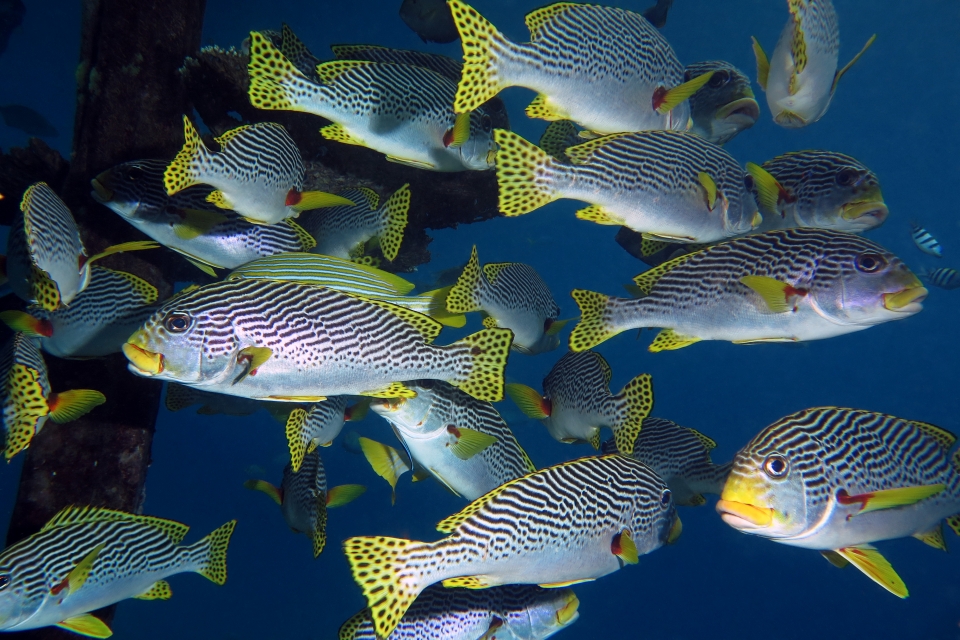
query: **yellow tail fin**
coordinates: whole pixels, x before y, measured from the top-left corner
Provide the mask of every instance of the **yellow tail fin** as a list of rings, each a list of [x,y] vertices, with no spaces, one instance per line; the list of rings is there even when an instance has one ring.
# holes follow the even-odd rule
[[[474,244],[470,257],[456,283],[448,292],[446,298],[446,310],[453,314],[463,314],[480,310],[478,298],[478,293],[483,284],[476,246]]]
[[[236,520],[231,520],[209,534],[196,545],[204,547],[206,556],[202,566],[195,571],[218,585],[225,584],[227,577],[227,568],[226,561],[228,545],[236,524]]]
[[[404,233],[408,220],[408,212],[411,200],[409,184],[405,184],[393,194],[385,203],[382,212],[386,226],[385,230],[381,232],[379,241],[382,253],[387,260],[393,261],[399,252]]]
[[[585,351],[605,341],[621,332],[621,330],[610,327],[605,317],[608,304],[612,298],[602,294],[585,290],[574,289],[571,294],[581,310],[580,322],[572,330],[569,340],[570,351],[579,352]]]
[[[507,217],[518,216],[530,212],[560,198],[552,186],[551,176],[557,169],[565,166],[543,150],[515,133],[500,129],[494,129],[494,138],[499,148],[495,160],[498,184],[499,200],[499,210]]]
[[[499,44],[501,48],[508,43],[503,35],[488,21],[473,8],[459,0],[448,0],[448,5],[460,36],[464,55],[463,68],[454,103],[454,111],[459,114],[473,111],[495,96],[507,85],[500,79],[496,65],[495,50]]]
[[[633,452],[637,438],[641,430],[644,419],[650,415],[654,400],[651,374],[640,374],[627,383],[618,396],[625,401],[625,414],[622,421],[618,424],[613,426],[614,437],[619,453],[629,457]]]
[[[249,85],[248,95],[252,106],[266,110],[285,110],[304,111],[303,107],[298,103],[315,100],[319,93],[317,85],[305,76],[274,46],[270,40],[258,32],[250,32],[250,57],[248,65]]]
[[[512,330],[501,328],[491,328],[469,335],[449,347],[468,347],[469,361],[467,377],[463,380],[449,382],[475,398],[482,401],[495,402],[502,400],[504,395],[504,373],[513,337]]]
[[[164,184],[168,195],[172,195],[188,187],[198,183],[198,173],[196,165],[197,161],[201,161],[209,153],[202,141],[198,132],[188,117],[183,115],[185,144],[164,172]]]

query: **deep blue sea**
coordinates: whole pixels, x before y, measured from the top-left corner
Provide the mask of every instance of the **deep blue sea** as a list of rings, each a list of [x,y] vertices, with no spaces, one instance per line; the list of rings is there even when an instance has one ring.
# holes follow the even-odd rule
[[[435,523],[465,505],[436,483],[400,480],[395,507],[390,505],[390,490],[361,457],[336,444],[321,451],[330,485],[364,483],[369,490],[355,502],[330,512],[327,551],[313,561],[308,539],[289,532],[276,505],[241,485],[254,475],[278,484],[288,456],[283,430],[265,411],[241,418],[160,412],[147,487],[146,513],[191,524],[191,542],[233,517],[239,521],[229,552],[229,581],[222,588],[189,573],[172,578],[174,597],[167,602],[124,601],[115,616],[115,639],[333,639],[340,624],[365,605],[337,542],[351,535],[385,535],[435,540]],[[960,639],[960,540],[947,531],[951,553],[938,552],[911,538],[877,543],[911,590],[910,599],[898,600],[852,568],[839,571],[813,552],[743,535],[722,522],[710,504],[681,510],[684,529],[679,543],[642,557],[639,564],[574,589],[580,599],[580,619],[558,638],[784,638]],[[755,83],[762,120],[725,147],[740,162],[762,162],[786,151],[814,148],[839,151],[856,157],[878,174],[891,217],[868,236],[901,256],[912,268],[960,265],[960,220],[956,204],[960,182],[960,4],[955,0],[912,2],[834,0],[841,26],[841,64],[845,64],[874,32],[878,40],[841,83],[828,113],[814,125],[793,131],[776,126]],[[701,431],[719,442],[712,459],[724,462],[764,426],[795,410],[820,405],[859,407],[930,422],[960,433],[960,342],[957,338],[960,292],[933,288],[921,314],[854,334],[795,347],[704,342],[675,352],[647,353],[651,332],[626,332],[598,347],[613,369],[614,391],[640,372],[652,373],[657,400],[653,414]],[[623,296],[622,285],[646,267],[614,243],[616,229],[574,219],[579,202],[561,201],[519,218],[502,218],[433,233],[432,261],[406,277],[428,286],[439,271],[465,262],[474,243],[482,262],[518,261],[532,264],[551,287],[566,318],[578,314],[569,292],[574,286]],[[304,1],[207,0],[203,43],[238,47],[249,31],[289,24],[321,59],[333,43],[370,43],[460,56],[459,44],[424,44],[397,16],[400,0]],[[23,23],[0,58],[0,104],[21,103],[40,110],[61,132],[48,141],[69,157],[79,34],[80,2],[31,0]],[[771,52],[786,19],[786,2],[779,0],[676,0],[664,31],[682,63],[713,59],[728,60],[756,79],[751,34]],[[589,446],[562,445],[506,400],[498,408],[538,468],[591,453]],[[543,3],[537,0],[475,0],[473,5],[512,40],[527,41],[523,15]],[[507,378],[536,387],[562,351],[535,356],[511,355]],[[514,131],[537,141],[545,123],[526,119],[523,109],[535,94],[514,87],[504,92]],[[7,521],[14,500],[20,460],[0,469],[0,521]],[[909,236],[911,219],[923,224],[944,245],[942,260],[920,253]],[[373,414],[344,428],[399,447],[385,421]],[[25,144],[26,135],[0,124],[0,148]],[[473,316],[464,330],[445,330],[441,344],[481,328]],[[622,0],[618,6],[642,12],[652,0]]]

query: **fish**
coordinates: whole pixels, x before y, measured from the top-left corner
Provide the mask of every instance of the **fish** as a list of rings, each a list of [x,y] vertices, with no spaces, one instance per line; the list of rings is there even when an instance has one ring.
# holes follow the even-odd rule
[[[3,0],[0,3],[0,54],[4,53],[8,45],[9,39],[14,30],[21,24],[26,11],[26,7],[22,0]]]
[[[438,640],[541,640],[549,637],[573,624],[579,617],[579,600],[571,589],[548,589],[527,585],[507,585],[479,591],[464,589],[447,589],[440,585],[434,585],[424,590],[407,611],[387,640],[412,640],[426,638]],[[378,640],[369,610],[363,609],[340,626],[338,640]]]
[[[443,44],[456,41],[459,37],[453,18],[445,0],[403,0],[399,10],[399,14],[404,23],[420,37],[422,41],[426,43],[430,42]]]
[[[400,248],[406,226],[411,197],[409,185],[405,184],[396,191],[380,206],[380,198],[376,192],[366,187],[357,187],[341,191],[338,195],[357,204],[350,206],[340,206],[304,214],[300,219],[300,223],[317,242],[312,252],[347,259],[362,255],[366,244],[373,239],[377,242],[385,258],[390,261],[395,260]]]
[[[412,65],[354,60],[334,60],[317,66],[318,80],[314,81],[296,69],[268,39],[258,32],[251,32],[251,52],[248,70],[250,79],[249,96],[251,104],[258,109],[298,111],[317,115],[332,121],[319,132],[328,140],[363,146],[386,155],[387,160],[427,170],[446,172],[490,169],[493,165],[492,117],[480,107],[458,116],[452,108],[457,83],[431,70]]]
[[[0,402],[7,439],[2,453],[8,462],[17,454],[29,447],[34,437],[38,435],[49,418],[57,423],[65,423],[79,418],[106,401],[105,396],[99,391],[87,389],[75,389],[56,393],[52,391],[46,366],[37,339],[19,332],[11,337],[0,351],[0,374],[4,383],[0,389]]]
[[[629,458],[615,455],[583,458],[548,467],[502,485],[438,524],[437,531],[451,535],[433,543],[376,536],[351,537],[344,541],[344,549],[355,581],[363,590],[378,636],[387,639],[420,592],[439,581],[445,586],[479,589],[507,584],[536,584],[555,588],[590,581],[613,572],[679,537],[681,526],[669,488],[650,468]]]
[[[555,3],[535,10],[524,16],[532,41],[528,43],[512,43],[472,7],[459,0],[450,0],[448,4],[460,34],[464,55],[463,75],[457,88],[454,110],[458,113],[468,113],[509,86],[521,86],[537,91],[537,96],[526,109],[528,117],[549,120],[570,120],[598,135],[637,131],[687,128],[690,114],[687,99],[711,78],[709,73],[683,83],[683,68],[666,39],[641,15],[620,8],[569,3]]]
[[[656,326],[662,329],[648,349],[652,352],[678,349],[703,340],[723,340],[740,344],[818,340],[862,330],[881,323],[905,318],[920,312],[928,290],[900,259],[877,244],[853,234],[810,228],[792,228],[743,237],[685,255],[638,275],[633,281],[645,296],[637,299],[623,299],[578,289],[571,293],[581,310],[581,320],[570,335],[570,347],[574,352],[589,349],[625,330]]]
[[[195,572],[222,586],[227,578],[226,553],[236,521],[231,520],[191,546],[180,544],[189,530],[188,526],[175,521],[90,506],[70,506],[61,510],[36,533],[0,551],[1,581],[10,587],[0,592],[0,631],[17,631],[54,626],[88,637],[107,638],[113,633],[104,622],[89,613],[128,598],[165,601],[173,595],[166,578],[177,573]]]
[[[318,557],[325,547],[326,539],[327,509],[345,505],[363,494],[367,488],[361,485],[352,484],[333,487],[328,490],[325,470],[318,451],[314,451],[304,456],[300,470],[296,471],[289,464],[284,468],[281,486],[277,487],[263,480],[252,479],[244,482],[246,488],[263,492],[279,505],[285,521],[292,531],[305,534],[312,541],[314,558]]]
[[[626,454],[648,466],[667,483],[678,506],[700,506],[706,503],[705,494],[720,495],[733,462],[717,465],[711,461],[710,454],[717,443],[697,430],[683,427],[670,420],[653,417],[646,417],[632,451]],[[601,444],[600,451],[605,454],[618,453],[616,440],[610,439]]]
[[[357,395],[379,397],[404,397],[413,394],[401,381],[426,378],[447,380],[477,398],[496,402],[503,397],[503,374],[513,332],[507,329],[486,329],[444,347],[430,344],[443,326],[427,316],[388,303],[349,295],[335,290],[289,282],[245,279],[213,283],[185,292],[167,301],[122,347],[133,374],[160,380],[168,380],[220,393],[259,400],[289,402],[318,402],[332,395]]]
[[[91,266],[94,261],[115,253],[156,248],[158,244],[151,241],[134,241],[111,246],[90,257],[81,239],[79,229],[69,208],[46,183],[39,182],[32,185],[25,191],[20,207],[21,217],[15,220],[9,235],[6,270],[11,289],[19,297],[48,311],[54,311],[70,304],[89,284]]]
[[[281,31],[263,30],[259,33],[269,39],[274,46],[281,51],[285,58],[291,62],[301,73],[313,80],[317,80],[316,69],[323,61],[313,54],[306,45],[295,33],[289,25],[282,23]],[[249,54],[249,41],[246,40],[246,53]]]
[[[915,223],[911,223],[911,236],[918,249],[927,254],[937,257],[942,257],[942,247],[938,241],[924,228]]]
[[[656,3],[644,11],[642,15],[657,29],[661,29],[666,25],[668,13],[673,4],[673,0],[657,0]]]
[[[931,424],[866,410],[832,407],[817,407],[794,412],[765,428],[734,456],[733,466],[716,507],[724,522],[738,530],[788,545],[821,551],[834,565],[852,564],[888,591],[902,598],[908,595],[907,587],[886,559],[870,543],[912,536],[936,548],[946,550],[941,523],[943,519],[960,536],[960,453],[950,453],[957,439],[953,433]]]
[[[207,392],[175,383],[170,381],[166,386],[164,405],[168,411],[177,412],[192,406],[201,405],[195,412],[199,415],[213,415],[246,416],[257,412],[262,407],[259,402],[247,399],[216,393]]]
[[[56,128],[41,114],[32,108],[18,104],[0,105],[0,115],[7,126],[18,129],[31,136],[42,137],[57,137],[59,134]]]
[[[712,72],[709,80],[688,98],[692,123],[690,131],[717,145],[724,145],[741,132],[752,127],[760,117],[760,111],[748,77],[734,65],[724,61],[707,61],[686,65],[684,72],[684,80],[689,81]]]
[[[293,472],[299,472],[305,456],[313,452],[319,446],[326,447],[331,445],[347,421],[359,421],[365,417],[369,408],[369,402],[364,400],[348,407],[349,398],[345,396],[333,396],[321,402],[311,404],[306,408],[294,407],[285,421],[285,431],[291,456],[290,465]]]
[[[259,224],[276,224],[305,210],[334,206],[355,204],[345,198],[319,191],[302,191],[305,169],[298,147],[282,125],[268,122],[242,126],[228,131],[215,139],[222,149],[218,152],[208,150],[190,119],[184,115],[184,146],[163,172],[164,185],[169,196],[197,184],[206,184],[216,188],[205,199],[221,209],[231,209],[247,221]]]
[[[960,288],[960,274],[954,269],[946,267],[942,267],[929,271],[923,268],[919,272],[920,277],[925,279],[933,285],[946,290],[951,290]]]
[[[760,166],[747,162],[746,169],[754,180],[754,192],[764,220],[757,231],[797,227],[813,227],[853,233],[865,232],[882,225],[888,217],[888,208],[884,202],[878,176],[858,160],[845,154],[821,150],[806,150],[779,155]]]
[[[768,105],[776,123],[787,128],[801,128],[819,120],[826,112],[840,80],[875,41],[876,33],[871,37],[856,56],[838,71],[839,49],[839,29],[837,16],[831,0],[786,0],[790,16],[769,59],[756,37],[752,39],[757,65],[757,81],[766,93]]]
[[[425,380],[407,384],[417,393],[414,398],[376,399],[371,402],[371,409],[390,424],[414,463],[459,497],[472,501],[501,485],[536,470],[534,465],[496,409],[488,402],[480,401],[446,383]],[[388,453],[379,448],[379,455],[368,451],[367,456],[373,468],[383,468],[387,461],[382,458]],[[395,487],[395,478],[390,484]]]
[[[289,217],[278,224],[264,225],[249,222],[233,211],[222,209],[206,200],[213,188],[200,185],[189,187],[171,196],[167,195],[163,180],[164,171],[169,163],[161,160],[141,160],[121,164],[103,172],[91,181],[93,199],[107,207],[149,237],[181,255],[204,272],[216,276],[214,269],[234,269],[255,259],[280,253],[310,251],[316,244],[315,239]]]
[[[156,310],[153,306],[159,296],[156,288],[140,278],[129,273],[107,269],[94,265],[90,272],[90,283],[73,301],[68,307],[62,307],[55,311],[47,311],[40,307],[29,307],[26,312],[12,311],[0,312],[0,319],[15,331],[21,331],[38,338],[43,351],[60,358],[94,358],[119,353],[127,337],[141,325]]]
[[[580,130],[575,123],[569,120],[559,120],[549,123],[537,144],[541,149],[560,162],[570,165],[570,160],[566,154],[566,149],[582,143],[584,139],[580,137]]]
[[[529,265],[521,263],[489,263],[480,267],[476,246],[473,246],[470,258],[456,284],[447,292],[446,307],[451,314],[462,314],[481,310],[485,315],[483,323],[485,327],[504,327],[513,331],[512,349],[528,355],[535,355],[555,349],[559,344],[559,333],[568,321],[558,321],[560,309],[549,288],[536,271]]]
[[[522,215],[561,198],[581,200],[591,205],[576,212],[577,218],[605,225],[622,225],[655,239],[673,242],[712,242],[743,234],[757,227],[762,220],[751,192],[752,180],[734,158],[721,148],[692,133],[652,131],[611,135],[591,140],[565,150],[572,164],[559,163],[547,153],[512,132],[495,130],[495,140],[500,146],[496,159],[500,211],[508,217]]]
[[[643,425],[653,406],[652,377],[648,374],[641,374],[631,379],[617,395],[612,394],[609,388],[612,372],[607,362],[598,352],[585,351],[580,353],[568,352],[555,364],[543,380],[543,395],[530,387],[517,383],[509,383],[506,387],[507,394],[527,416],[541,421],[555,440],[566,443],[591,443],[596,450],[600,445],[600,432],[604,426],[613,432],[619,454],[630,455]]]

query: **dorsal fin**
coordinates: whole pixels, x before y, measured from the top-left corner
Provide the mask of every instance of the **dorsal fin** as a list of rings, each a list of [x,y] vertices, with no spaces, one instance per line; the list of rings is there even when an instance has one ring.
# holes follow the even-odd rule
[[[807,63],[807,55],[804,28],[800,13],[802,4],[802,0],[788,0],[788,6],[793,24],[793,38],[791,44],[791,54],[794,64],[794,71],[793,76],[795,77],[803,72]],[[791,82],[791,86],[795,83]]]
[[[243,125],[227,131],[214,139],[221,148],[221,152],[225,149],[231,140],[241,133],[253,127],[255,125]]]
[[[559,2],[533,10],[527,14],[524,18],[525,23],[530,33],[530,37],[531,41],[536,41],[543,26],[553,21],[556,17],[572,8],[582,6],[577,3]]]
[[[489,263],[483,266],[482,270],[488,281],[491,285],[494,284],[497,278],[501,272],[515,263],[503,262],[505,263]]]
[[[377,209],[379,206],[380,198],[378,194],[370,188],[364,187],[355,187],[355,189],[367,204],[370,209]]]
[[[712,439],[700,432],[696,430],[691,428],[686,429],[693,434],[703,445],[707,451],[711,451],[717,447],[717,443]]]
[[[633,280],[634,282],[644,295],[649,295],[657,281],[667,273],[676,267],[682,264],[699,252],[694,252],[671,259],[652,269],[646,271],[636,276]]]
[[[158,298],[158,292],[156,288],[144,280],[132,274],[121,271],[107,269],[102,267],[94,266],[93,269],[111,272],[129,282],[134,293],[143,305],[153,304]]]
[[[574,146],[565,149],[565,153],[572,163],[577,164],[582,164],[588,161],[596,150],[615,139],[627,135],[633,135],[628,133],[615,133],[590,140]]]
[[[441,323],[427,315],[387,302],[347,292],[341,292],[345,295],[373,304],[387,311],[408,324],[418,332],[426,343],[431,343],[440,333],[443,327]]]
[[[957,436],[950,431],[929,423],[911,420],[907,421],[931,437],[947,451],[954,445],[957,440]]]
[[[148,516],[139,515],[97,507],[89,506],[84,507],[68,506],[59,512],[44,525],[41,531],[46,531],[54,528],[68,525],[99,522],[131,521],[159,529],[168,537],[173,544],[179,544],[185,536],[189,530],[189,526],[175,521]]]
[[[612,379],[612,370],[611,368],[603,356],[596,352],[592,352],[596,360],[602,371],[602,374],[607,385],[609,385]]]
[[[282,221],[286,224],[294,231],[301,245],[302,251],[308,251],[317,245],[316,239],[302,227],[289,218]]]
[[[377,64],[369,61],[345,60],[335,60],[326,62],[317,65],[316,72],[321,83],[326,84],[331,84],[341,75],[351,70],[366,66]]]

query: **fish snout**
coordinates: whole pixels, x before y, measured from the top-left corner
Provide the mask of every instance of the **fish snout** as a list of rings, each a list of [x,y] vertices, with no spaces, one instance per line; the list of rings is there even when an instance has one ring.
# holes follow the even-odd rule
[[[164,358],[162,354],[149,351],[131,342],[127,342],[122,345],[122,350],[133,368],[135,368],[137,373],[144,376],[154,376],[163,372],[164,368]]]
[[[91,180],[91,185],[93,189],[92,196],[95,200],[102,204],[112,201],[114,196],[113,191],[105,186],[100,179],[103,175],[102,173],[100,176]]]
[[[760,108],[756,100],[750,96],[733,101],[723,106],[717,113],[717,119],[740,125],[748,128],[757,122],[760,116]]]
[[[903,313],[914,313],[922,309],[922,303],[928,294],[928,290],[917,281],[916,285],[905,288],[898,292],[883,294],[883,306],[888,310]]]
[[[773,509],[761,507],[735,501],[720,499],[715,508],[725,523],[737,529],[757,529],[769,526],[773,520]]]

